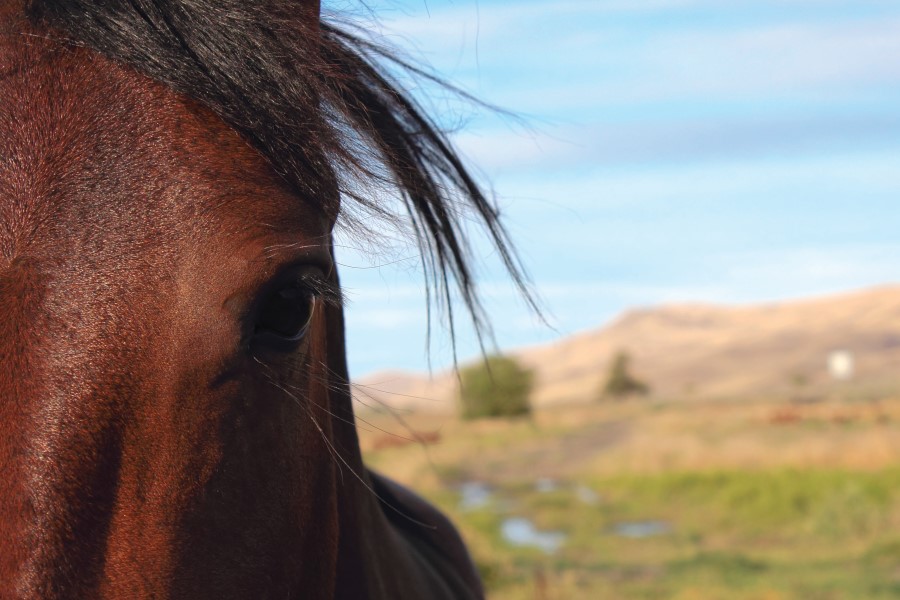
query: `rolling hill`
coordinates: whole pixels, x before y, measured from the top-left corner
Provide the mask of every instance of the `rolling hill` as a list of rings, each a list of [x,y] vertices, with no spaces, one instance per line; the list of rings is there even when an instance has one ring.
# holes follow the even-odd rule
[[[508,353],[535,370],[537,385],[533,399],[538,406],[594,401],[602,385],[612,358],[621,350],[632,356],[632,372],[650,386],[654,398],[667,400],[732,399],[773,396],[810,401],[836,393],[856,397],[872,397],[900,389],[900,286],[888,286],[840,295],[758,305],[726,306],[699,304],[667,305],[628,311],[605,326],[537,347],[513,350]],[[384,404],[397,408],[447,412],[455,410],[456,378],[449,371],[432,376],[402,372],[381,372],[356,380],[354,394],[361,405],[376,406]],[[829,371],[829,355],[841,350],[853,357],[854,376],[839,382]]]

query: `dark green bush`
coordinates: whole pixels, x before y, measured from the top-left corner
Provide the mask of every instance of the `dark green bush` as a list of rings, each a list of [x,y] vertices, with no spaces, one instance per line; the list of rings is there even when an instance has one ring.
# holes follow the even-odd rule
[[[613,360],[601,395],[606,398],[620,398],[637,395],[645,395],[650,392],[647,385],[633,376],[630,371],[630,357],[625,351],[619,351]]]
[[[533,374],[531,370],[521,367],[514,359],[500,356],[492,356],[482,362],[460,370],[460,401],[463,419],[472,419],[490,417],[509,417],[529,414],[531,410],[530,397],[533,386]]]

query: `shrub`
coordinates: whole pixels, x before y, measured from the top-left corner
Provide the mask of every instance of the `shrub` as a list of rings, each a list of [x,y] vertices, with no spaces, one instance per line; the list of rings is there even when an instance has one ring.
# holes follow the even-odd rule
[[[616,355],[610,367],[606,382],[602,391],[602,397],[607,397],[620,398],[635,395],[646,395],[649,391],[648,386],[643,382],[635,378],[629,371],[630,357],[626,352],[620,351]]]
[[[492,356],[477,364],[463,369],[460,373],[460,401],[463,419],[473,419],[487,417],[509,417],[529,414],[531,410],[530,397],[533,386],[533,372],[520,366],[514,359],[500,356]]]

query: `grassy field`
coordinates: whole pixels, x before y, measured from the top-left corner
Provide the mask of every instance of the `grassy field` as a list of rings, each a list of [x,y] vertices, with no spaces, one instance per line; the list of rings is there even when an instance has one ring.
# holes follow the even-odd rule
[[[629,403],[544,409],[528,420],[463,423],[446,416],[403,414],[404,426],[387,414],[364,414],[362,441],[370,465],[419,491],[451,515],[462,531],[488,586],[490,599],[663,598],[696,599],[857,599],[900,598],[900,399],[877,402],[824,402],[802,405],[765,402],[669,403],[665,404]],[[534,539],[515,544],[513,536],[531,528]],[[427,444],[407,442],[417,436]]]

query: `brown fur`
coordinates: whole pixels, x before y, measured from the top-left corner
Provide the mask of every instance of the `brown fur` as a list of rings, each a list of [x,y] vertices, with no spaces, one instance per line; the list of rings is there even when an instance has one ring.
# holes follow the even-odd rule
[[[310,334],[295,354],[254,353],[248,345],[246,311],[274,275],[297,264],[331,274],[331,218],[323,218],[285,187],[258,153],[208,110],[143,76],[87,50],[72,50],[34,33],[19,16],[19,2],[1,2],[0,32],[0,598],[451,598],[479,594],[479,584],[456,533],[436,511],[398,488],[388,495],[399,511],[438,526],[444,538],[409,520],[398,530],[372,491],[359,454],[346,380],[340,309],[319,307]],[[437,540],[437,558],[425,559],[417,539]]]

